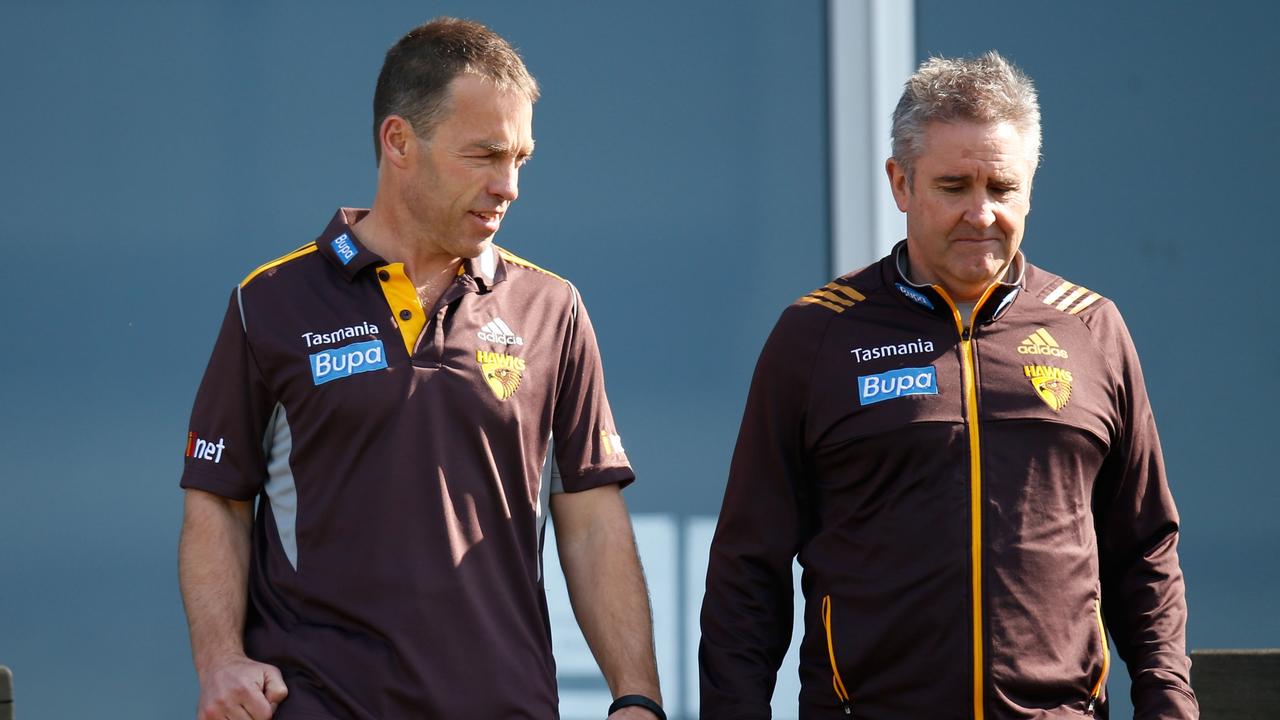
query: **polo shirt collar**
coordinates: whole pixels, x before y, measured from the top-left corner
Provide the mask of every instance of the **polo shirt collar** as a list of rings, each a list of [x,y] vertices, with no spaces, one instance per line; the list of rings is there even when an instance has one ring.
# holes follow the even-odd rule
[[[371,251],[359,241],[351,227],[369,213],[368,209],[342,207],[337,210],[322,233],[316,240],[317,248],[350,283],[361,270],[367,267],[387,264],[385,259]],[[491,244],[476,258],[465,259],[459,269],[459,275],[469,276],[476,280],[477,284],[487,288],[492,287],[506,278],[506,262],[498,248]]]
[[[506,261],[497,247],[490,243],[480,255],[474,258],[465,259],[459,269],[459,275],[467,275],[473,278],[479,286],[489,289],[506,278]]]
[[[368,249],[357,238],[351,227],[369,212],[367,209],[347,208],[339,208],[316,241],[318,251],[331,262],[350,283],[361,270],[371,265],[385,264],[385,260]]]

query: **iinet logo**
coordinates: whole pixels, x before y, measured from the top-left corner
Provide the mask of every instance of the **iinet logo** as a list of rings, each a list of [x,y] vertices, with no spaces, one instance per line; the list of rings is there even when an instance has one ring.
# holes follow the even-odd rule
[[[200,439],[195,432],[189,432],[185,456],[193,458],[213,461],[215,464],[219,463],[225,446],[223,438],[219,438],[216,444],[208,440]]]

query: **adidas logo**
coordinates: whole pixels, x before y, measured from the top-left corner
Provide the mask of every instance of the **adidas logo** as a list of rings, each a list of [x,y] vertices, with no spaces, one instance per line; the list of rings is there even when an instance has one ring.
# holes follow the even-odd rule
[[[1034,332],[1019,345],[1017,352],[1026,355],[1039,355],[1063,358],[1069,358],[1067,351],[1062,349],[1046,329],[1042,327]]]
[[[477,335],[481,340],[508,345],[524,345],[524,339],[518,335],[500,318],[496,317],[480,329]]]

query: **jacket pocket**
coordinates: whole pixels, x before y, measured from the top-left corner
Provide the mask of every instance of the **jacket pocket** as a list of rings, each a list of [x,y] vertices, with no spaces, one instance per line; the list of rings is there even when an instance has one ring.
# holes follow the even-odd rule
[[[831,615],[832,609],[831,596],[828,594],[823,597],[821,609],[829,660],[832,672],[832,683],[835,694],[841,705],[843,712],[846,716],[852,716],[852,703],[839,672],[839,668],[836,657],[832,629],[832,620]]]
[[[1101,668],[1098,676],[1092,687],[1086,708],[1086,712],[1092,714],[1105,686],[1105,683],[1109,673],[1110,655],[1106,631],[1101,612],[1100,598],[1095,598],[1095,617],[1102,649]]]

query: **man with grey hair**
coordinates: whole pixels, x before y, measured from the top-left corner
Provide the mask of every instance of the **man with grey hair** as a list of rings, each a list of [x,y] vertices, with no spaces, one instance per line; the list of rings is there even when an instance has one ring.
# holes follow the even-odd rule
[[[602,363],[589,317],[573,284],[493,244],[494,235],[518,194],[519,171],[533,153],[531,118],[538,87],[511,45],[480,23],[443,17],[411,30],[388,51],[375,91],[373,114],[378,183],[372,209],[340,208],[317,239],[253,271],[235,288],[192,413],[181,485],[187,491],[180,549],[180,580],[200,687],[199,720],[372,720],[376,718],[556,718],[558,701],[542,572],[542,552],[548,515],[555,523],[559,554],[576,618],[616,700],[606,709],[611,720],[663,718],[647,593],[621,488],[634,479],[604,392]]]
[[[896,203],[907,216],[907,237],[884,259],[806,294],[784,312],[763,349],[752,383],[709,562],[700,651],[702,718],[767,718],[777,671],[792,635],[792,559],[803,567],[804,635],[800,650],[800,718],[1036,718],[1108,716],[1109,632],[1132,677],[1132,700],[1138,718],[1194,718],[1198,714],[1185,651],[1186,604],[1177,554],[1178,517],[1164,471],[1158,437],[1134,345],[1114,304],[1101,295],[1030,264],[1020,250],[1040,146],[1040,117],[1034,86],[1024,74],[994,52],[975,59],[929,59],[908,81],[893,117],[893,155],[885,165]]]

